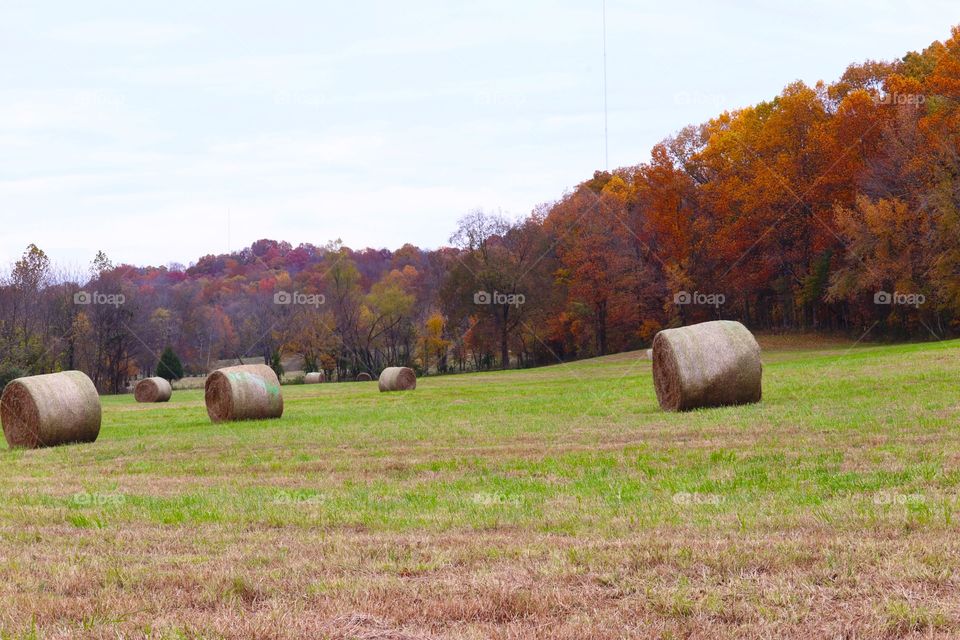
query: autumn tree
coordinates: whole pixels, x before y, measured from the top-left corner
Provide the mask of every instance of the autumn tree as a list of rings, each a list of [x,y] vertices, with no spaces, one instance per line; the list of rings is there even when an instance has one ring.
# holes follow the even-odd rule
[[[477,210],[460,219],[457,230],[450,240],[461,250],[453,267],[445,294],[449,316],[474,319],[483,324],[489,323],[498,341],[500,368],[510,367],[510,337],[524,321],[531,308],[528,304],[539,305],[536,283],[547,268],[553,247],[538,218],[531,218],[512,223],[502,216],[488,214]]]

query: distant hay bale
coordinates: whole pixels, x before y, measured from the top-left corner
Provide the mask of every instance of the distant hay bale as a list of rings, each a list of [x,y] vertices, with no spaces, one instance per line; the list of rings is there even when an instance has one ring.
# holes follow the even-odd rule
[[[390,391],[401,391],[412,390],[416,388],[416,376],[414,371],[408,367],[388,367],[383,370],[379,377],[379,389],[381,392]]]
[[[281,417],[283,412],[283,400],[278,377],[269,366],[261,364],[228,367],[216,370],[208,376],[205,385],[205,398],[208,415],[213,422],[265,419]]]
[[[369,373],[363,372],[357,375],[356,380],[356,381],[361,382],[372,381],[372,377]]]
[[[159,377],[151,377],[139,381],[135,387],[134,394],[136,401],[140,403],[151,403],[166,402],[170,400],[172,393],[172,388],[170,382],[163,378]]]
[[[655,390],[661,408],[668,411],[681,411],[704,407],[712,407],[760,402],[762,370],[759,345],[749,330],[737,321],[714,321],[661,331],[654,337],[652,366]]]
[[[643,358],[648,360],[652,360],[653,356],[653,350],[651,349],[646,349],[642,351],[643,355]]]
[[[36,448],[78,442],[94,442],[98,436],[101,424],[101,403],[93,382],[83,373],[76,370],[57,373],[19,378],[11,382],[6,386],[0,399],[0,419],[8,445],[12,448]]]
[[[314,384],[321,383],[325,381],[325,374],[322,372],[312,372],[306,374],[304,378],[304,384]]]

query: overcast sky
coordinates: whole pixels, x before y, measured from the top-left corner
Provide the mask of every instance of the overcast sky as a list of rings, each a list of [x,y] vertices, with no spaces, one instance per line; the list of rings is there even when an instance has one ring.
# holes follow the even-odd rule
[[[397,248],[407,241],[430,248],[446,243],[461,215],[477,207],[517,217],[557,197],[604,165],[602,0],[559,1],[251,2],[236,0],[142,2],[0,1],[0,264],[9,264],[33,241],[64,266],[86,265],[99,248],[117,262],[142,264],[190,263],[204,254],[236,249],[262,237],[318,244],[340,237],[348,246]],[[946,38],[957,16],[953,2],[810,1],[796,2],[607,2],[610,167],[646,161],[651,146],[681,127],[771,97],[793,80],[835,80],[852,61],[893,58]]]

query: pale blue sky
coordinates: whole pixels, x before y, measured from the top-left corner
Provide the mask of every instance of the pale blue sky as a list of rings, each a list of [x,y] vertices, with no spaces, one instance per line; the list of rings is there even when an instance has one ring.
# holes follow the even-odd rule
[[[217,1],[115,2],[2,2],[0,29],[0,264],[10,263],[33,241],[64,265],[85,265],[99,248],[118,261],[146,264],[184,263],[265,237],[318,244],[340,237],[351,247],[445,244],[461,214],[478,207],[519,217],[603,168],[602,1],[352,2]],[[772,97],[792,80],[834,80],[852,60],[890,59],[948,37],[950,25],[959,20],[952,2],[811,1],[799,2],[634,2],[607,0],[610,166],[644,162],[652,145],[687,124],[702,122],[722,111]]]

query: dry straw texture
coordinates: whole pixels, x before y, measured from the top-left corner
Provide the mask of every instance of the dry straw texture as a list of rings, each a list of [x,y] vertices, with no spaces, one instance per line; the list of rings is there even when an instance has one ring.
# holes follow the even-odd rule
[[[134,396],[137,402],[144,403],[150,403],[165,402],[169,401],[172,395],[172,388],[170,382],[163,378],[157,377],[151,377],[138,382],[134,390]]]
[[[698,408],[743,404],[757,402],[761,399],[762,368],[759,345],[749,330],[737,321],[714,321],[658,332],[653,343],[653,375],[656,394],[662,409],[670,411],[680,411]]]
[[[99,397],[93,382],[83,373],[76,370],[58,373],[20,378],[7,385],[0,400],[0,419],[6,440],[11,448],[35,448],[77,442],[93,442],[98,438],[101,422],[101,407]]]
[[[304,378],[304,384],[312,384],[321,383],[325,381],[325,374],[322,372],[312,372],[306,374]]]
[[[241,365],[219,369],[208,375],[205,386],[205,399],[209,417],[214,422],[276,418],[282,417],[283,409],[283,401],[279,380],[274,371],[266,365]]]
[[[357,375],[356,380],[356,381],[361,382],[372,381],[372,377],[369,373],[363,372]]]
[[[390,391],[401,391],[412,390],[416,388],[416,377],[415,373],[411,368],[405,367],[388,367],[382,371],[379,377],[379,389],[381,392]]]

